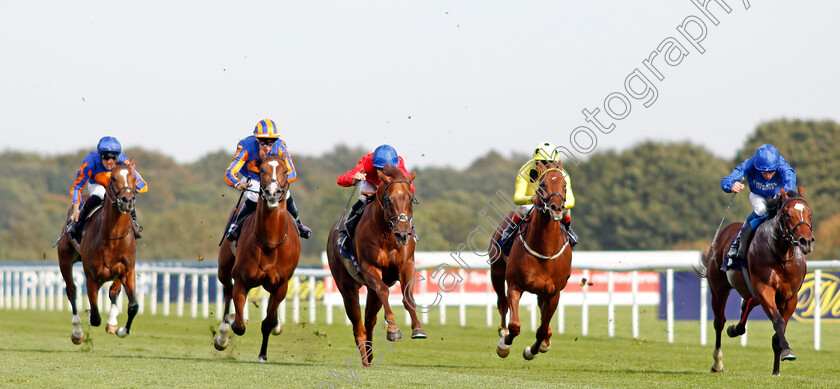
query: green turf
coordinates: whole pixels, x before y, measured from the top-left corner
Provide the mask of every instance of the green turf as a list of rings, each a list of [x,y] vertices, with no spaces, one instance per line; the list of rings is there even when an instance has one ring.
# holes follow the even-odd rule
[[[741,347],[737,339],[723,338],[725,373],[711,374],[713,333],[709,325],[709,345],[700,347],[698,322],[677,322],[674,344],[667,343],[666,323],[655,319],[655,308],[647,307],[641,315],[641,339],[631,339],[629,308],[618,308],[615,338],[606,337],[606,309],[592,306],[588,337],[580,336],[580,308],[566,308],[566,333],[553,335],[551,350],[532,361],[522,359],[522,348],[534,341],[526,313],[523,322],[523,334],[515,340],[507,360],[495,356],[496,326],[486,327],[483,307],[468,310],[468,327],[457,326],[458,309],[449,308],[446,326],[437,325],[439,314],[433,311],[429,325],[424,326],[430,337],[424,340],[401,339],[389,350],[381,339],[375,341],[381,353],[372,369],[359,366],[350,328],[344,324],[343,311],[335,309],[336,325],[287,323],[282,335],[270,339],[267,364],[257,363],[260,339],[259,322],[252,320],[244,337],[233,337],[228,350],[219,352],[212,347],[213,332],[219,324],[215,319],[195,319],[142,315],[137,317],[132,334],[124,339],[105,333],[104,327],[91,328],[83,318],[88,341],[79,346],[70,343],[70,313],[0,310],[0,327],[4,336],[0,351],[0,386],[65,387],[315,387],[329,380],[338,387],[354,387],[336,377],[351,374],[345,362],[349,360],[358,377],[357,387],[443,387],[462,388],[503,387],[679,387],[840,387],[840,323],[823,323],[821,352],[813,350],[813,327],[811,323],[790,322],[787,335],[798,360],[782,363],[782,377],[772,377],[771,327],[768,321],[751,321],[748,347]],[[404,310],[397,310],[398,324],[403,324]],[[323,320],[323,309],[319,309],[319,320]],[[300,317],[309,318],[305,309]]]

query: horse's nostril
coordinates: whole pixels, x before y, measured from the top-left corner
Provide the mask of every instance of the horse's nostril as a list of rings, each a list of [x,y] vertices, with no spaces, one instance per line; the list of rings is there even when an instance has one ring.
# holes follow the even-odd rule
[[[800,245],[805,246],[807,242],[805,238],[803,237],[799,239],[799,241]]]

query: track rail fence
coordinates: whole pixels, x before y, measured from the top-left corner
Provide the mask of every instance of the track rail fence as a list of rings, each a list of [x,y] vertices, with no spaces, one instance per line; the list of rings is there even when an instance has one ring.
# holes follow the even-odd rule
[[[595,306],[605,306],[607,311],[607,336],[615,337],[616,306],[629,306],[632,337],[640,338],[639,307],[660,305],[659,297],[651,298],[639,292],[640,272],[665,273],[665,305],[668,342],[674,342],[674,271],[693,270],[694,265],[682,264],[663,266],[662,261],[645,264],[632,263],[587,261],[588,263],[574,263],[573,268],[581,271],[585,279],[594,271],[606,272],[607,293],[591,293],[589,284],[581,282],[580,293],[562,293],[556,316],[556,332],[565,333],[565,306],[576,306],[581,308],[581,335],[589,336],[589,308]],[[223,297],[221,285],[216,279],[216,267],[200,267],[147,265],[140,262],[136,268],[136,289],[140,306],[137,314],[222,319]],[[11,310],[70,311],[71,307],[66,297],[64,281],[56,265],[24,264],[20,265],[0,265],[0,309]],[[291,304],[291,320],[296,323],[301,321],[302,310],[308,312],[308,322],[315,323],[318,319],[318,311],[323,312],[325,323],[334,323],[334,308],[344,306],[328,269],[297,268],[286,299],[280,304],[278,316],[283,323],[287,321],[287,304]],[[467,282],[462,282],[447,293],[438,292],[441,297],[435,310],[420,313],[421,322],[429,323],[431,313],[437,315],[441,324],[447,324],[447,308],[457,308],[459,325],[466,326],[466,306],[484,306],[486,311],[486,325],[491,328],[496,320],[496,296],[489,283],[489,265],[481,264],[468,268],[447,267],[462,277],[471,276],[485,281],[486,289],[483,293],[467,293]],[[808,268],[815,273],[814,298],[816,305],[814,315],[814,348],[819,351],[821,327],[821,271],[828,269],[840,269],[840,260],[828,261],[809,261]],[[268,294],[258,287],[250,291],[244,314],[247,321],[249,313],[259,313],[265,319]],[[77,288],[77,307],[81,310],[89,309],[81,266],[75,265],[74,278]],[[521,305],[530,317],[530,327],[534,332],[538,324],[536,297],[523,295]],[[436,300],[425,282],[420,282],[414,292],[418,305]],[[708,284],[701,281],[699,291],[700,297],[700,318],[708,316]],[[615,292],[615,280],[619,277],[630,277],[631,290],[621,296]],[[107,294],[111,283],[105,283],[98,296],[98,306],[106,315],[109,307]],[[705,345],[707,341],[708,320],[700,320],[699,344]],[[435,267],[418,265],[418,274],[428,281]],[[392,288],[391,303],[395,310],[402,307],[401,294]],[[116,303],[122,313],[125,295],[122,291]],[[405,323],[410,324],[409,314],[405,311]],[[746,346],[746,335],[740,340]]]

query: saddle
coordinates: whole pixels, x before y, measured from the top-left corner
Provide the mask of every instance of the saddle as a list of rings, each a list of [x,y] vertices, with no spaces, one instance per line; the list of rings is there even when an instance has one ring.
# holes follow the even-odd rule
[[[73,240],[78,244],[81,244],[81,240],[83,236],[87,229],[89,222],[95,214],[101,210],[104,204],[99,204],[90,211],[88,215],[84,219],[80,219],[76,224],[76,229],[72,228],[74,224],[72,221],[68,220],[68,224],[65,231],[70,237]]]
[[[531,211],[523,219],[519,219],[518,215],[514,213],[514,218],[512,221],[516,224],[509,236],[505,237],[501,233],[498,243],[500,248],[505,256],[509,256],[512,246],[516,236],[523,234],[527,231],[527,226],[531,219]]]

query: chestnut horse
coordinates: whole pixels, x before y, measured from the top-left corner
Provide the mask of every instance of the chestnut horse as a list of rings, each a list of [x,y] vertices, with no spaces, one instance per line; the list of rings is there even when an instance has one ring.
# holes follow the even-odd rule
[[[773,375],[779,375],[780,360],[796,360],[785,337],[786,324],[796,308],[799,291],[806,273],[806,263],[804,255],[812,252],[815,240],[811,226],[812,211],[804,199],[802,188],[799,186],[799,193],[782,191],[779,197],[768,202],[768,210],[776,210],[776,215],[763,223],[757,230],[748,250],[747,259],[744,269],[724,271],[720,270],[730,244],[741,228],[742,223],[733,223],[726,226],[715,240],[711,250],[705,255],[697,271],[699,276],[707,278],[712,297],[711,303],[713,312],[716,337],[715,347],[713,352],[714,362],[711,368],[712,373],[724,371],[721,348],[721,335],[725,322],[725,305],[731,289],[735,289],[742,298],[740,319],[738,323],[727,328],[727,336],[734,337],[744,334],[748,313],[759,304],[772,322],[775,332],[771,340],[774,353]]]
[[[415,248],[411,223],[414,200],[410,185],[417,173],[411,173],[410,177],[405,177],[401,170],[392,166],[387,166],[378,173],[381,183],[374,194],[376,199],[367,205],[354,232],[353,249],[361,271],[360,283],[349,272],[353,265],[346,266],[338,247],[338,227],[344,218],[337,221],[328,238],[327,253],[331,272],[344,301],[346,313],[352,323],[354,336],[364,366],[370,366],[373,354],[372,348],[373,332],[379,310],[384,305],[388,341],[397,341],[403,337],[389,303],[389,289],[398,279],[403,289],[403,303],[411,318],[412,339],[426,338],[426,332],[422,329],[413,305],[413,282],[415,275],[414,252]],[[364,327],[362,323],[359,301],[359,289],[364,285],[368,288]]]
[[[86,231],[79,244],[67,233],[63,233],[56,245],[60,269],[66,285],[66,292],[73,311],[71,340],[76,344],[82,344],[83,332],[76,304],[76,287],[74,282],[72,269],[74,263],[81,261],[86,279],[87,293],[90,305],[89,323],[93,326],[100,326],[101,320],[97,299],[99,290],[105,282],[113,281],[109,294],[111,305],[106,328],[106,333],[116,333],[120,338],[130,334],[131,325],[139,307],[135,292],[135,264],[136,242],[133,232],[134,226],[131,214],[135,207],[135,178],[132,160],[127,163],[120,163],[112,170],[106,192],[106,200],[101,208],[90,215]],[[129,300],[127,326],[118,328],[117,316],[119,312],[117,301],[122,284]]]
[[[246,329],[243,313],[247,300],[247,294],[250,289],[261,286],[270,293],[266,317],[262,322],[261,328],[263,337],[258,361],[267,362],[267,347],[269,334],[279,335],[282,329],[277,316],[278,305],[285,298],[290,280],[298,264],[301,248],[300,241],[294,220],[287,211],[286,203],[289,187],[285,155],[267,155],[260,165],[260,198],[255,212],[247,217],[241,227],[241,234],[235,246],[225,238],[220,248],[218,263],[218,277],[223,286],[225,304],[223,320],[219,327],[219,334],[214,340],[214,346],[219,350],[224,350],[228,344],[228,334],[231,328],[236,335],[243,335]],[[229,315],[231,299],[235,307],[235,316],[231,324]]]
[[[562,173],[562,164],[558,162],[543,163],[538,162],[537,167],[540,171],[538,192],[532,198],[534,207],[529,218],[522,222],[520,230],[516,232],[509,257],[504,255],[495,243],[504,227],[504,224],[498,229],[488,250],[491,255],[491,281],[497,296],[497,304],[501,319],[499,332],[500,338],[496,352],[502,358],[508,357],[513,340],[520,332],[519,305],[521,294],[525,291],[536,294],[541,314],[541,322],[536,334],[536,342],[524,349],[523,356],[526,360],[532,360],[538,352],[547,352],[551,345],[550,338],[552,334],[550,323],[558,304],[560,291],[565,287],[571,272],[572,253],[566,233],[560,222],[565,209],[566,183]],[[509,308],[511,313],[509,328],[506,324],[506,316]]]

